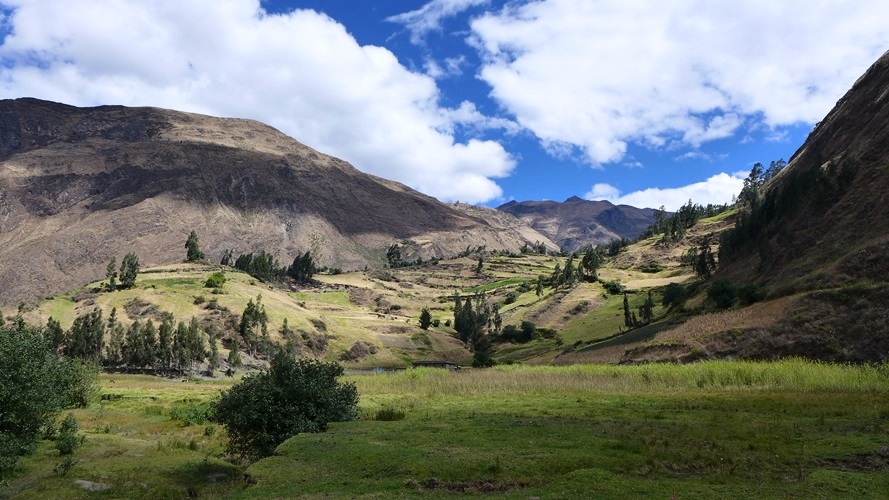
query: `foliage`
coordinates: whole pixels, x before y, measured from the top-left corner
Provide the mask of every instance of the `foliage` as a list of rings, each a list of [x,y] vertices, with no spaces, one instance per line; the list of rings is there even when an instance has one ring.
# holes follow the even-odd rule
[[[662,306],[665,307],[681,309],[684,305],[685,301],[688,296],[688,292],[685,286],[678,283],[671,283],[664,288],[662,299]]]
[[[96,384],[96,368],[76,360],[61,357],[47,348],[38,330],[25,326],[21,328],[4,326],[0,330],[0,476],[7,474],[15,467],[19,457],[28,452],[44,427],[51,424],[62,409],[85,405],[94,397]]]
[[[297,254],[291,265],[287,270],[287,275],[293,278],[298,282],[306,282],[310,281],[317,270],[313,259],[309,251],[306,251],[305,254]]]
[[[737,298],[737,287],[729,279],[721,278],[713,282],[713,283],[708,291],[708,295],[716,304],[720,308],[724,309],[732,306]]]
[[[426,330],[432,325],[432,320],[430,311],[427,306],[422,308],[419,320],[419,325],[421,329]]]
[[[123,288],[131,288],[134,286],[137,275],[140,269],[140,264],[138,258],[134,252],[131,252],[126,254],[121,262],[119,277],[120,279],[120,286]]]
[[[209,276],[205,282],[204,286],[208,288],[220,289],[223,288],[227,280],[224,272],[218,271],[213,273]]]
[[[608,293],[612,295],[618,295],[624,293],[626,289],[624,285],[617,281],[610,281],[602,284],[603,286]]]
[[[106,268],[106,278],[107,282],[105,286],[108,292],[113,291],[117,288],[117,283],[118,273],[116,267],[116,258],[112,257],[108,264]]]
[[[98,363],[100,359],[104,344],[105,324],[102,317],[102,311],[96,307],[93,311],[77,317],[74,321],[66,336],[66,340],[63,351],[66,356],[74,357]]]
[[[343,374],[343,368],[337,364],[307,359],[296,360],[279,352],[273,359],[269,371],[247,375],[241,382],[222,394],[214,403],[215,420],[226,428],[230,439],[228,451],[246,457],[256,457],[270,455],[276,446],[292,435],[304,432],[321,432],[327,429],[328,422],[355,420],[358,394],[354,384],[338,382],[337,378]]]
[[[250,352],[255,353],[260,344],[260,341],[268,338],[268,332],[267,327],[268,321],[268,317],[263,304],[261,295],[257,295],[255,304],[251,298],[242,314],[239,325],[239,332],[245,343],[245,346]]]
[[[69,412],[63,420],[59,428],[59,432],[55,444],[61,455],[70,455],[83,444],[85,437],[83,434],[79,434],[79,427],[74,414]]]
[[[174,402],[170,410],[170,418],[181,422],[183,426],[200,425],[213,420],[214,414],[214,405],[209,401],[204,401],[192,399],[187,399]]]
[[[185,247],[187,251],[186,260],[188,262],[194,262],[203,260],[205,257],[204,252],[200,249],[198,237],[195,231],[193,229],[189,235],[185,244]]]

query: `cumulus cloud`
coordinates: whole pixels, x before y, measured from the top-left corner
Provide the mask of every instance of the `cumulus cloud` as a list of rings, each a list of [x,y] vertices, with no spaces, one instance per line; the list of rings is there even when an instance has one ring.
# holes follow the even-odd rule
[[[432,0],[418,9],[389,17],[385,20],[392,22],[402,24],[410,31],[412,43],[419,44],[423,43],[424,38],[430,31],[437,31],[441,29],[441,22],[445,19],[461,13],[472,7],[488,4],[490,0]]]
[[[489,121],[467,102],[452,109],[439,105],[439,90],[432,77],[408,70],[385,48],[359,45],[339,22],[309,9],[271,16],[261,9],[258,1],[175,0],[98,2],[91,0],[31,0],[2,2],[14,12],[3,21],[8,32],[0,47],[0,91],[5,98],[30,96],[79,105],[117,104],[157,106],[216,115],[252,118],[266,122],[318,150],[341,157],[365,171],[402,182],[442,199],[481,202],[502,196],[502,190],[493,180],[508,175],[516,162],[499,143],[486,140],[456,141],[455,127],[506,127],[510,121]]]
[[[743,187],[743,180],[747,175],[742,172],[736,172],[731,174],[720,173],[709,178],[705,181],[674,188],[650,188],[625,194],[621,194],[617,187],[603,183],[596,184],[585,194],[584,198],[590,200],[606,200],[616,204],[623,204],[637,207],[656,208],[663,206],[669,211],[676,211],[690,199],[695,203],[704,205],[730,203]]]
[[[747,127],[761,125],[773,129],[800,122],[813,123],[821,119],[854,81],[889,45],[889,4],[880,0],[854,2],[749,0],[744,2],[715,2],[707,0],[678,0],[669,2],[543,0],[507,6],[473,20],[470,41],[486,60],[478,75],[491,86],[491,96],[523,126],[533,131],[546,149],[562,154],[577,148],[591,164],[617,162],[624,156],[629,142],[657,148],[678,144],[694,148],[705,142],[731,136]]]

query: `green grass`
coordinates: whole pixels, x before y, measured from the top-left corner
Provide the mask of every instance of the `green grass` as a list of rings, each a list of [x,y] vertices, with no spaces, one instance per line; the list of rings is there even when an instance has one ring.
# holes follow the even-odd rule
[[[880,496],[889,486],[889,470],[865,471],[861,464],[884,444],[889,401],[876,396],[889,389],[889,368],[851,367],[792,360],[776,363],[712,362],[689,365],[537,367],[510,367],[456,373],[426,370],[354,377],[362,397],[363,415],[373,415],[385,407],[405,413],[398,421],[364,421],[336,424],[325,434],[295,436],[279,447],[277,456],[260,461],[246,471],[256,483],[241,493],[244,497],[335,496],[416,496],[489,493],[518,498],[541,497],[684,497],[754,498]]]
[[[77,462],[65,476],[52,473],[61,459],[48,440],[22,462],[22,470],[0,486],[0,497],[45,498],[83,498],[93,496],[144,498],[200,496],[211,498],[450,496],[456,494],[486,494],[516,498],[540,497],[763,498],[877,498],[889,491],[889,464],[878,454],[889,431],[889,366],[849,366],[793,360],[774,362],[708,362],[680,365],[530,367],[518,365],[457,372],[426,369],[347,377],[359,386],[361,421],[332,424],[327,433],[298,435],[279,446],[277,454],[245,468],[224,462],[225,430],[205,424],[192,425],[170,418],[184,406],[197,406],[232,384],[232,380],[185,382],[146,376],[106,375],[102,378],[105,399],[75,413],[88,439],[74,457]],[[84,492],[73,482],[78,479],[108,484],[112,488],[101,494]]]

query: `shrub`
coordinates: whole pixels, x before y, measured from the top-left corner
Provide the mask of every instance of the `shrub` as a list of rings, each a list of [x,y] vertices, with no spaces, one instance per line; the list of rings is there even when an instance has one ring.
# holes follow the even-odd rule
[[[226,281],[226,277],[223,272],[219,271],[211,274],[207,279],[204,285],[205,287],[210,288],[219,289],[223,287]]]
[[[613,295],[617,295],[622,293],[625,291],[625,287],[620,283],[616,281],[611,281],[603,284],[603,286],[609,294]]]
[[[754,284],[742,284],[737,287],[737,296],[742,305],[749,305],[762,300],[764,295],[758,286]]]
[[[516,291],[512,291],[508,293],[507,294],[504,299],[504,304],[510,304],[514,303],[517,299],[518,298],[518,294]]]
[[[76,419],[72,413],[68,413],[62,422],[59,428],[59,433],[55,444],[61,455],[69,455],[73,454],[75,450],[81,446],[86,436],[78,433],[79,427]]]
[[[356,386],[351,383],[341,383],[336,380],[343,372],[341,365],[308,359],[295,360],[280,352],[273,358],[269,371],[247,375],[241,382],[219,396],[214,402],[215,420],[226,428],[230,439],[228,447],[229,452],[248,458],[253,458],[270,455],[276,446],[291,436],[303,432],[320,432],[326,430],[328,422],[355,420],[358,397]]]
[[[681,309],[683,306],[688,296],[688,292],[685,286],[677,283],[671,283],[665,287],[662,299],[662,306],[667,307]]]
[[[170,417],[175,420],[179,420],[185,426],[204,424],[212,419],[213,413],[213,405],[208,402],[201,402],[194,400],[182,400],[174,403],[171,408],[170,413]]]
[[[50,426],[61,409],[86,405],[95,395],[97,384],[97,367],[76,360],[63,358],[48,349],[39,332],[26,326],[18,327],[0,327],[0,477],[15,468],[19,458],[30,451],[41,430]]]
[[[708,291],[708,295],[716,304],[720,308],[724,309],[732,306],[737,298],[737,288],[729,279],[721,278],[716,280]]]

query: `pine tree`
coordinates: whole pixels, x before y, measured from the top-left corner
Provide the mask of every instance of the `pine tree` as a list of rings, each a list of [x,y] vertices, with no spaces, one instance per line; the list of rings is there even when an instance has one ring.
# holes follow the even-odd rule
[[[419,321],[419,325],[421,329],[426,330],[431,326],[432,322],[431,314],[428,307],[423,307],[420,316]]]
[[[642,317],[642,321],[646,324],[650,324],[653,319],[653,309],[655,305],[652,296],[651,292],[649,289],[646,301],[640,307],[640,316]]]
[[[65,333],[61,326],[60,322],[51,317],[47,321],[47,323],[42,332],[44,340],[52,353],[58,353],[65,341]]]
[[[635,322],[631,314],[627,293],[624,293],[623,304],[624,317],[625,321],[625,325],[627,328],[631,328],[635,327]]]
[[[535,293],[536,293],[537,298],[538,297],[542,296],[543,292],[544,276],[540,275],[537,280]]]
[[[124,288],[132,288],[135,283],[136,277],[139,271],[140,267],[138,258],[134,252],[127,253],[121,263],[119,276],[120,278],[120,285]]]
[[[208,370],[211,376],[215,370],[219,368],[219,359],[218,342],[216,336],[215,330],[211,328],[208,332],[209,340],[209,346],[210,346],[208,358]]]
[[[100,359],[104,344],[105,323],[100,309],[96,308],[92,312],[86,313],[76,318],[66,337],[66,341],[63,351],[67,356],[80,358],[98,363]]]
[[[166,314],[158,330],[158,339],[156,360],[159,370],[166,371],[172,369],[173,353],[172,349],[173,347],[174,327],[172,315]]]
[[[186,260],[188,262],[193,262],[203,260],[205,256],[199,245],[198,237],[195,231],[193,229],[189,235],[185,244],[185,247],[187,251]]]
[[[115,290],[117,286],[117,280],[118,274],[116,268],[116,258],[112,257],[108,264],[106,268],[106,280],[107,278],[106,288],[109,292]]]
[[[236,337],[232,341],[230,351],[228,356],[227,361],[231,368],[238,368],[242,366],[242,361],[239,350],[239,343]]]
[[[105,350],[105,364],[114,367],[120,366],[125,361],[123,356],[125,337],[125,331],[123,327],[117,319],[116,307],[113,307],[107,322],[107,329],[110,335],[109,342]]]

